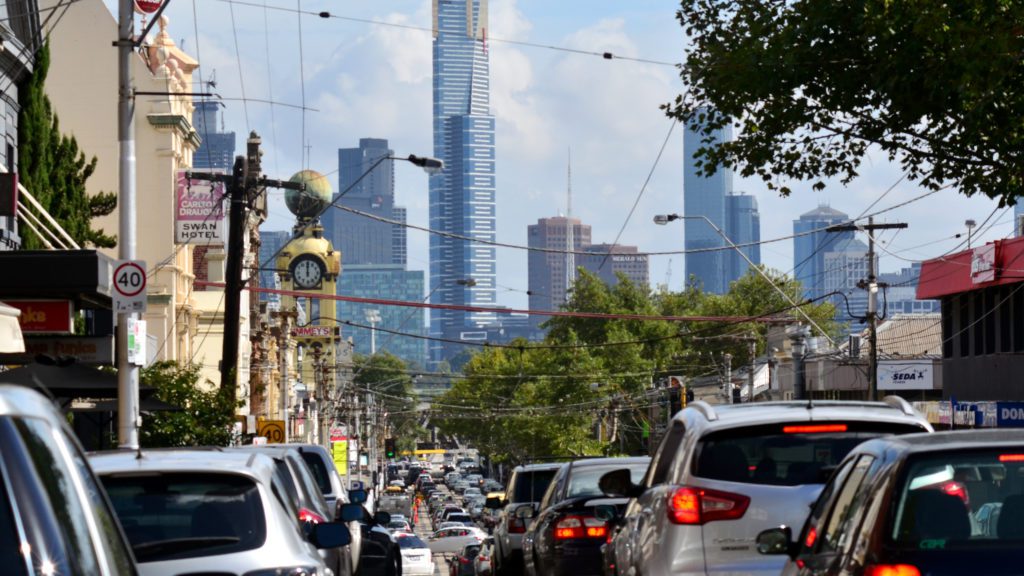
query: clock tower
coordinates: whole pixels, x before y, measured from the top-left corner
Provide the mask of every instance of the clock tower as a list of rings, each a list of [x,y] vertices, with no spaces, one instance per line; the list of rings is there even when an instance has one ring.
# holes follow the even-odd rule
[[[295,372],[300,378],[287,392],[289,437],[314,442],[321,441],[333,415],[342,345],[340,325],[336,320],[336,284],[341,271],[341,255],[324,236],[318,216],[332,200],[332,190],[327,178],[318,172],[304,169],[293,176],[290,181],[305,183],[305,191],[287,190],[285,198],[287,207],[297,218],[293,236],[276,258],[275,267],[282,280],[282,289],[296,293],[281,296],[282,310],[295,310],[297,319],[291,333],[301,353],[295,355]]]

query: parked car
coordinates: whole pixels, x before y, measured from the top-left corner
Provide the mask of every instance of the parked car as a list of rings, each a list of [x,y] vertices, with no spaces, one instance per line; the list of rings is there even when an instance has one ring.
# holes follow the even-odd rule
[[[475,576],[492,576],[492,560],[494,549],[494,538],[488,537],[482,542],[480,550],[473,560]]]
[[[1024,436],[1019,431],[988,430],[918,434],[877,439],[853,448],[821,494],[795,542],[789,526],[766,530],[757,536],[758,550],[763,553],[790,556],[782,574],[856,574],[912,576],[966,574],[1019,575],[1024,554],[1020,541],[1024,540]],[[994,522],[986,525],[978,521],[983,510],[1001,509]]]
[[[606,498],[599,485],[599,480],[605,473],[622,469],[629,470],[632,482],[639,484],[650,463],[650,457],[628,458],[605,458],[580,460],[565,464],[559,469],[539,505],[539,509],[523,539],[523,557],[527,574],[550,576],[599,576],[602,572],[602,546],[609,536],[610,522],[622,515],[627,498]],[[519,508],[523,515],[533,516],[533,508]]]
[[[479,552],[481,547],[481,543],[473,543],[465,546],[449,560],[449,576],[475,576],[475,571],[473,561]]]
[[[829,475],[853,447],[867,440],[895,434],[932,431],[930,424],[902,398],[890,397],[884,402],[815,401],[753,403],[715,406],[697,400],[675,415],[640,486],[632,483],[629,470],[609,472],[600,482],[607,496],[631,496],[622,525],[613,533],[614,559],[619,574],[662,575],[725,572],[753,574],[779,574],[784,558],[759,555],[753,542],[760,530],[781,525],[801,525]]]
[[[402,554],[402,572],[404,576],[433,576],[435,569],[431,550],[427,544],[415,534],[410,531],[403,533],[397,531],[394,535]]]
[[[368,495],[363,489],[349,491],[350,503],[343,506],[341,510],[342,518],[347,521],[357,520],[360,525],[362,540],[359,562],[359,576],[400,576],[402,572],[403,557],[397,541],[385,527],[392,519],[387,511],[380,511],[371,515],[364,505]]]
[[[505,500],[490,505],[499,505],[501,509],[494,527],[495,552],[493,557],[494,571],[501,576],[522,573],[522,537],[526,530],[529,519],[517,516],[514,511],[521,506],[536,506],[540,501],[557,471],[562,466],[561,462],[518,466],[512,470],[505,493]]]
[[[319,524],[337,520],[336,509],[331,508],[317,485],[312,472],[303,456],[289,445],[277,444],[260,446],[244,446],[233,448],[245,452],[258,452],[273,458],[288,498],[294,503],[297,511],[297,520],[304,524]],[[327,564],[337,576],[353,574],[358,564],[358,559],[352,557],[359,554],[359,550],[354,551],[349,546],[334,548],[321,548],[320,552]],[[350,525],[349,532],[353,531],[354,525]],[[361,546],[361,533],[358,539]]]
[[[94,574],[102,576],[131,575],[139,574],[132,552],[105,492],[100,486],[67,423],[67,419],[58,412],[51,401],[37,392],[22,386],[0,385],[0,524],[0,562],[4,573],[19,576],[42,574]]]
[[[303,525],[296,521],[297,510],[282,496],[286,492],[273,459],[263,454],[203,449],[171,449],[167,450],[122,451],[93,453],[89,458],[100,479],[128,536],[143,575],[156,576],[210,572],[240,574],[285,573],[326,574],[327,568],[317,548],[333,549],[347,545],[350,538],[347,526],[339,521]]]
[[[480,528],[461,526],[437,530],[428,538],[428,544],[433,553],[447,553],[452,554],[457,553],[470,544],[478,544],[484,540],[487,535]]]

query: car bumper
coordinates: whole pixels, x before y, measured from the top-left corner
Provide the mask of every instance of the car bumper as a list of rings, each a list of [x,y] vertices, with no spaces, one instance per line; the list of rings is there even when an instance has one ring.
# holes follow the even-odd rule
[[[604,542],[603,538],[577,541],[564,541],[555,548],[551,564],[555,574],[570,576],[600,576],[603,572],[603,555],[600,547]]]

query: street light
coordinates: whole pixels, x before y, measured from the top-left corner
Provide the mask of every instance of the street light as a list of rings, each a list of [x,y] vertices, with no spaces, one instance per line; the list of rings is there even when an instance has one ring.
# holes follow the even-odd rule
[[[976,221],[973,219],[968,219],[965,221],[965,225],[968,231],[967,244],[967,248],[971,250],[972,236],[972,232],[976,225]]]
[[[747,262],[749,266],[765,279],[805,320],[834,345],[834,341],[799,305],[766,274],[762,268],[754,263],[714,222],[704,215],[689,216],[674,214],[660,214],[654,216],[653,220],[656,225],[663,225],[676,220],[703,220],[734,250]]]
[[[365,320],[371,324],[371,356],[375,355],[376,351],[376,325],[383,320],[379,309],[365,309],[364,314]]]

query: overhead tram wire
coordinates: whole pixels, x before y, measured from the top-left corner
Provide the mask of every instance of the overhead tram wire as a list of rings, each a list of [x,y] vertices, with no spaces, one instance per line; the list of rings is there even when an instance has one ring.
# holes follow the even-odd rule
[[[239,76],[240,86],[243,102],[243,109],[246,122],[246,131],[253,129],[248,112],[248,101],[246,97],[246,93],[242,63],[240,53],[234,9],[234,4],[230,2],[229,6],[232,31]]]

